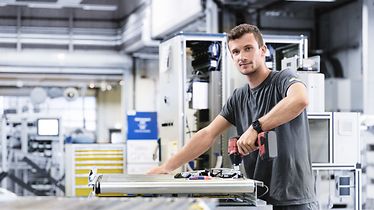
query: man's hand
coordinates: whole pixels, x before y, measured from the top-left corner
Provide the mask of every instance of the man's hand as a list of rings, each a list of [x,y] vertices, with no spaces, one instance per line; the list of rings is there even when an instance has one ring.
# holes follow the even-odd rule
[[[146,174],[150,175],[155,174],[169,174],[172,172],[168,170],[162,165],[160,166],[154,167],[149,170]]]
[[[247,155],[252,152],[259,148],[255,145],[258,137],[258,134],[256,130],[255,131],[251,125],[248,130],[242,135],[241,136],[237,142],[238,149],[240,154],[245,155]]]

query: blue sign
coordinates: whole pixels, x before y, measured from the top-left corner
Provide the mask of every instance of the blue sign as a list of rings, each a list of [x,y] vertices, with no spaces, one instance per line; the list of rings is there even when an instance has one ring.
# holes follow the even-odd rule
[[[157,125],[157,112],[134,112],[134,114],[128,114],[128,127],[127,140],[157,140],[158,138]]]

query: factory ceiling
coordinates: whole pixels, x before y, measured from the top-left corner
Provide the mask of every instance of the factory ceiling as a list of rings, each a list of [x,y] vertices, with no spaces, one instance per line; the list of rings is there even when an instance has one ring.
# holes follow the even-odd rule
[[[145,2],[149,2],[151,0],[0,0],[0,18],[16,18],[20,12],[23,18],[44,19],[68,19],[72,14],[75,19],[99,20],[112,21],[119,21],[124,19],[141,5]],[[273,0],[213,0],[222,7],[237,10],[270,10],[276,8],[285,8],[297,10],[302,9],[315,9],[320,12],[328,11],[335,8],[357,0],[338,0],[325,2],[319,1]]]
[[[0,0],[0,18],[8,18],[17,17],[18,12],[25,18],[35,18],[42,19],[46,18],[59,19],[68,19],[72,13],[75,18],[79,19],[108,20],[114,21],[123,19],[138,7],[137,6],[144,2],[143,0],[67,0]]]
[[[134,12],[139,10],[145,3],[151,2],[151,0],[0,0],[0,47],[4,47],[10,49],[22,50],[36,48],[42,44],[36,41],[45,40],[50,41],[54,47],[60,47],[64,50],[69,49],[96,49],[113,51],[123,46],[120,44],[123,36],[121,30],[126,22],[127,17]],[[238,12],[261,13],[267,12],[272,15],[282,14],[282,11],[295,12],[312,11],[317,14],[326,12],[358,0],[338,0],[331,2],[298,2],[282,0],[213,0],[220,8],[234,13]],[[8,75],[12,70],[3,69],[8,65],[3,65],[0,80],[8,79],[16,82],[20,74]]]

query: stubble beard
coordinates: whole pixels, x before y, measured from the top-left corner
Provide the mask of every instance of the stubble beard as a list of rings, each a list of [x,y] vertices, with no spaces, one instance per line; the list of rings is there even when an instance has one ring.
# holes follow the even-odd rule
[[[257,72],[258,68],[254,68],[250,67],[251,68],[244,69],[240,69],[240,73],[243,75],[248,76],[255,75]],[[252,63],[251,65],[253,65]]]

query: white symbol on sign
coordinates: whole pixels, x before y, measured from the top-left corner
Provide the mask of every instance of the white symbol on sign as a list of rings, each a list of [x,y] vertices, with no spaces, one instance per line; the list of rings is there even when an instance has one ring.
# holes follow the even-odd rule
[[[140,128],[134,131],[139,132],[150,132],[150,130],[146,129],[147,127],[147,122],[150,122],[151,120],[151,118],[143,118],[137,117],[133,120],[136,122],[138,122],[138,128]]]

